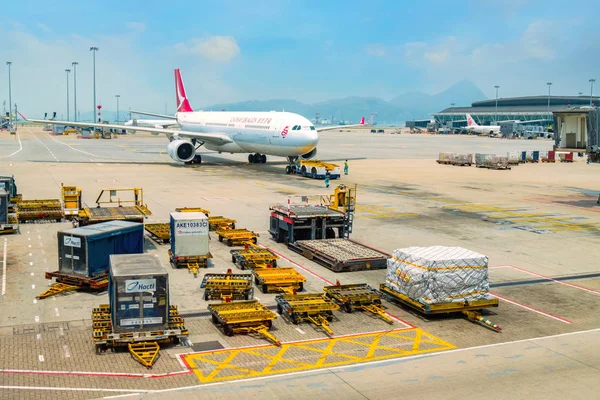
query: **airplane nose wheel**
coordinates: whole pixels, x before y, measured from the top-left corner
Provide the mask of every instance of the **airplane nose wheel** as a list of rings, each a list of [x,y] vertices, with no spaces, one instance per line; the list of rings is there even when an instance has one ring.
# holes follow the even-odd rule
[[[256,154],[249,154],[248,157],[248,162],[251,163],[266,163],[267,157],[266,159],[266,155],[262,155],[258,153],[254,153]]]

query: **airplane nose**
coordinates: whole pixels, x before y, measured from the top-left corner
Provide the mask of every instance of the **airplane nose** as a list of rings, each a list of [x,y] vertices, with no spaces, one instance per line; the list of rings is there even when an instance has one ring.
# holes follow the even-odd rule
[[[306,135],[306,140],[307,144],[312,146],[315,147],[317,146],[319,140],[319,136],[317,132],[315,131],[308,131]]]

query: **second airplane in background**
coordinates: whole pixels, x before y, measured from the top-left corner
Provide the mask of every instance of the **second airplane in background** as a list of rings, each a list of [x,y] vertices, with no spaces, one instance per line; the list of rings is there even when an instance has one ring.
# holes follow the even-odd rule
[[[57,121],[30,121],[71,126],[122,129],[137,131],[144,131],[156,134],[165,134],[170,142],[167,146],[168,153],[173,160],[186,163],[201,163],[201,155],[196,153],[200,146],[221,153],[249,153],[248,158],[249,163],[266,163],[266,155],[286,157],[291,164],[300,159],[311,159],[316,156],[319,137],[318,132],[337,129],[341,126],[329,126],[316,129],[309,120],[298,114],[287,112],[228,112],[224,111],[216,112],[193,111],[187,98],[179,69],[174,69],[177,111],[175,116],[139,112],[137,113],[169,119],[172,121],[159,120],[145,121],[140,120],[137,125],[129,124],[124,125]],[[364,125],[364,116],[359,124],[342,126],[347,127]],[[166,127],[178,125],[177,129]]]

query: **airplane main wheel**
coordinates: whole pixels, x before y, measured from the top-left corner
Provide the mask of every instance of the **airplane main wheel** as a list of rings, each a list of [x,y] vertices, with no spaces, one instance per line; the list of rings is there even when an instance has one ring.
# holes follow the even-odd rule
[[[266,163],[267,157],[266,159],[266,155],[260,155],[260,162],[262,163]]]
[[[254,161],[254,156],[253,154],[249,154],[248,157],[248,161],[249,163],[253,163]]]
[[[290,174],[292,170],[291,166],[286,166],[285,172],[286,174]]]
[[[193,164],[201,164],[202,160],[202,159],[201,155],[197,155],[199,154],[195,155],[193,160],[192,161]]]

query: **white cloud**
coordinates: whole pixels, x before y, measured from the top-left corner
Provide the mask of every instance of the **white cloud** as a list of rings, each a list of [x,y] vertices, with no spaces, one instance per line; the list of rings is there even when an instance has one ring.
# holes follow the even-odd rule
[[[555,57],[555,50],[553,46],[557,44],[558,39],[555,34],[555,30],[552,23],[548,21],[537,21],[530,24],[523,33],[521,39],[521,44],[526,55],[532,58],[542,60],[553,60]]]
[[[41,30],[46,33],[52,33],[51,27],[50,29],[46,24],[42,23],[37,23],[37,27]]]
[[[205,38],[196,38],[192,39],[187,43],[179,43],[175,45],[176,50],[184,54],[192,54],[199,55],[207,59],[218,62],[225,63],[231,62],[240,52],[240,48],[234,38],[230,36],[213,36]]]
[[[386,56],[387,52],[385,47],[381,44],[375,43],[371,43],[373,44],[367,44],[365,47],[365,51],[367,55],[378,57],[382,57]]]
[[[135,32],[140,33],[144,32],[146,28],[145,24],[140,22],[130,21],[132,22],[128,22],[126,25],[129,29]]]

